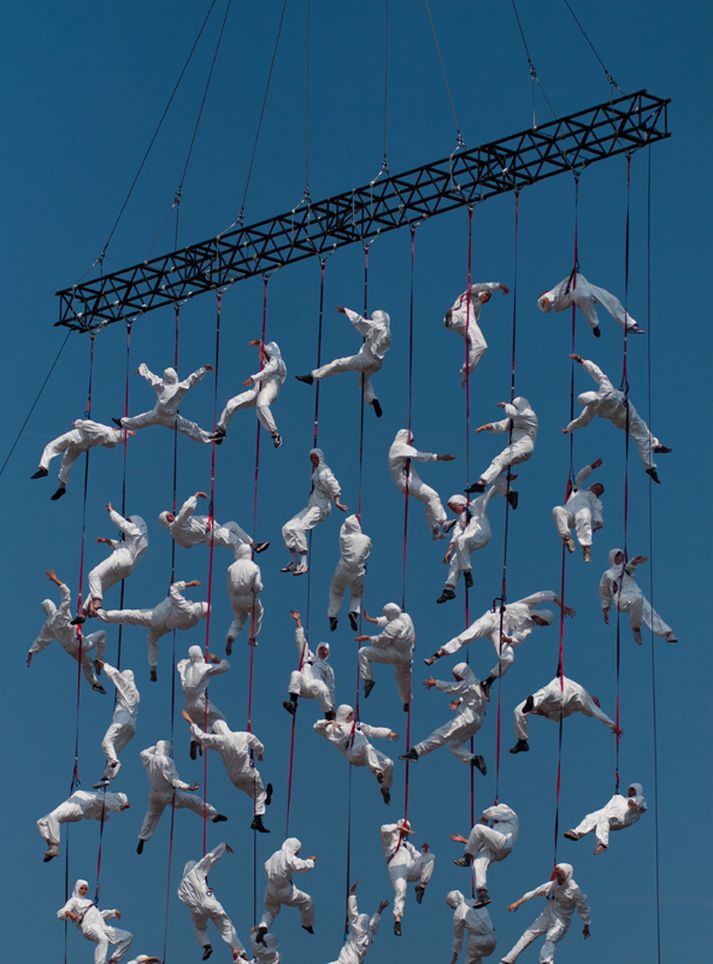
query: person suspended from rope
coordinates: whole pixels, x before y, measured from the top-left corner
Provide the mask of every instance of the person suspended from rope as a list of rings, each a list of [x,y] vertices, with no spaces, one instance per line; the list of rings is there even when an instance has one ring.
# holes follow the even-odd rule
[[[361,964],[366,958],[369,948],[374,944],[383,912],[389,904],[388,900],[381,900],[377,909],[371,917],[365,913],[359,913],[356,894],[359,881],[355,881],[350,888],[347,904],[347,915],[348,929],[345,941],[336,960],[330,964]]]
[[[56,915],[59,920],[71,920],[85,938],[96,945],[94,956],[94,964],[107,964],[110,945],[113,949],[109,964],[117,964],[124,957],[132,943],[134,938],[132,933],[110,925],[108,921],[121,918],[121,913],[117,908],[100,910],[95,902],[88,897],[89,886],[87,880],[79,879],[75,882],[73,894]]]
[[[435,864],[435,856],[430,850],[429,843],[422,843],[420,852],[407,838],[414,833],[409,821],[405,818],[395,823],[380,825],[380,838],[389,876],[394,890],[393,919],[393,931],[396,936],[402,936],[402,921],[405,908],[405,900],[408,884],[415,883],[415,894],[417,903],[421,905],[428,884],[432,876]]]
[[[356,355],[338,358],[306,374],[295,376],[298,380],[309,384],[340,373],[353,371],[360,373],[364,402],[372,406],[377,417],[382,417],[382,408],[373,388],[371,377],[381,369],[385,355],[391,349],[390,317],[388,313],[382,310],[374,310],[370,318],[365,318],[357,312],[342,306],[337,306],[337,311],[347,317],[357,331],[365,340]]]
[[[98,665],[115,688],[115,703],[111,722],[105,733],[100,746],[105,756],[105,771],[96,788],[105,786],[118,775],[122,765],[118,755],[135,736],[140,702],[140,693],[135,683],[134,674],[131,669],[120,670],[105,661],[99,661]]]
[[[249,642],[258,645],[255,641],[261,630],[264,613],[264,608],[259,596],[263,589],[260,567],[252,559],[252,551],[250,545],[244,544],[237,547],[235,561],[228,567],[227,586],[228,596],[232,609],[233,617],[226,636],[226,655],[231,655],[234,642],[245,624],[249,619],[250,637]]]
[[[467,838],[459,834],[452,834],[450,839],[465,845],[463,856],[452,860],[457,866],[468,867],[472,864],[475,890],[477,898],[474,907],[483,907],[491,902],[487,885],[488,868],[492,862],[502,861],[511,853],[519,835],[519,819],[515,811],[506,804],[499,803],[483,810],[478,822],[472,828]]]
[[[617,792],[610,799],[604,807],[586,815],[577,826],[564,832],[563,837],[573,841],[577,841],[591,832],[595,834],[596,844],[593,854],[598,855],[608,849],[610,831],[617,831],[627,828],[638,821],[647,808],[642,785],[637,783],[628,785],[626,797]]]
[[[259,929],[256,924],[251,929],[250,941],[253,958],[251,964],[280,964],[282,959],[280,953],[278,940],[273,933],[266,932],[262,933],[259,943],[257,937]]]
[[[198,491],[185,501],[177,514],[167,510],[160,513],[158,518],[160,523],[169,530],[176,544],[189,549],[199,544],[211,546],[211,531],[214,546],[230,549],[234,552],[243,544],[249,545],[255,553],[260,553],[269,547],[270,542],[257,542],[245,532],[236,521],[231,521],[221,524],[209,515],[196,515],[197,499],[208,499],[207,493]]]
[[[209,605],[207,601],[194,602],[186,599],[182,594],[183,590],[201,585],[199,579],[190,581],[177,581],[171,584],[168,596],[153,608],[140,610],[125,609],[121,610],[106,610],[100,609],[95,613],[103,622],[127,625],[138,625],[148,628],[148,660],[150,668],[150,681],[156,682],[159,651],[158,641],[165,635],[173,630],[189,630],[208,615]]]
[[[426,679],[423,684],[427,690],[434,688],[453,697],[449,707],[457,714],[452,720],[433,731],[429,736],[409,749],[400,759],[416,761],[442,746],[446,745],[456,758],[469,765],[476,767],[484,776],[488,772],[483,755],[474,755],[470,749],[470,742],[481,726],[485,715],[487,704],[487,693],[467,663],[460,663],[453,667],[452,672],[455,682],[444,681],[433,678]]]
[[[334,720],[335,680],[335,672],[329,663],[330,647],[328,642],[320,642],[314,653],[310,648],[306,638],[299,611],[291,610],[290,615],[295,622],[295,641],[298,658],[298,669],[292,671],[288,687],[289,699],[283,702],[284,709],[294,717],[296,711],[299,697],[318,700],[323,711],[325,720]]]
[[[193,717],[184,709],[181,716],[190,724],[191,742],[204,748],[216,750],[220,755],[229,778],[235,787],[247,795],[253,802],[254,811],[251,829],[263,833],[269,832],[263,822],[266,807],[271,805],[273,789],[271,782],[264,787],[259,770],[254,766],[253,757],[262,762],[264,754],[264,744],[250,731],[232,731],[225,720],[215,720],[210,728],[212,732],[207,732],[194,720],[199,719],[203,725],[203,717]]]
[[[47,648],[52,641],[56,640],[75,661],[81,660],[83,674],[93,690],[102,694],[106,692],[96,676],[91,660],[102,661],[106,645],[106,632],[102,630],[80,637],[72,625],[71,591],[57,576],[55,571],[51,569],[46,572],[46,577],[60,589],[61,601],[59,607],[49,598],[43,600],[41,605],[47,617],[27,654],[26,663],[29,668],[35,655]]]
[[[678,639],[673,631],[653,608],[645,597],[636,580],[636,569],[647,561],[646,557],[639,555],[627,561],[624,551],[619,548],[612,548],[609,553],[610,568],[604,571],[600,579],[599,590],[604,622],[608,625],[610,608],[613,603],[618,612],[629,613],[633,639],[638,645],[642,645],[641,623],[644,622],[654,634],[670,643],[677,643]]]
[[[47,845],[43,858],[45,863],[60,855],[61,825],[85,820],[95,820],[103,822],[109,819],[111,813],[122,812],[130,807],[127,794],[92,790],[76,790],[72,794],[49,813],[37,821],[38,832]]]
[[[509,752],[514,754],[529,751],[527,715],[532,714],[538,715],[557,723],[563,719],[577,712],[600,721],[613,732],[617,733],[617,726],[600,708],[600,703],[598,698],[589,694],[581,684],[564,676],[556,676],[552,681],[529,696],[515,707],[514,720],[516,742]],[[620,737],[624,731],[619,730]]]
[[[372,549],[372,540],[362,532],[358,515],[352,514],[347,517],[341,526],[339,540],[340,557],[332,577],[329,593],[328,616],[330,631],[337,630],[338,618],[345,591],[349,590],[348,616],[352,630],[357,632],[362,599],[366,564]]]
[[[418,451],[412,444],[414,437],[410,429],[399,429],[388,452],[388,466],[391,476],[400,492],[406,493],[424,504],[426,520],[434,540],[444,539],[455,524],[455,520],[449,520],[437,492],[423,482],[415,468],[414,462],[453,461],[455,456],[448,454],[437,454]]]
[[[466,964],[481,964],[483,958],[491,955],[496,947],[496,934],[489,913],[482,904],[472,900],[467,900],[460,890],[452,890],[445,896],[446,903],[453,911],[453,943],[451,964],[456,964],[461,952],[464,937],[467,933],[466,956]]]
[[[544,897],[546,901],[546,908],[535,920],[513,947],[501,960],[501,964],[513,964],[524,950],[538,938],[544,935],[545,939],[540,952],[540,964],[553,964],[557,945],[564,937],[569,929],[575,909],[581,917],[583,925],[583,938],[589,938],[591,914],[586,896],[573,878],[573,866],[566,863],[560,863],[555,866],[554,879],[549,880],[523,895],[520,899],[510,904],[508,908],[509,912],[516,912],[523,903],[537,897]]]
[[[332,720],[319,720],[313,724],[313,730],[335,746],[345,757],[351,765],[357,767],[368,766],[380,786],[380,792],[385,804],[389,804],[391,800],[391,788],[393,781],[393,760],[376,749],[371,743],[371,739],[387,739],[391,741],[398,739],[398,734],[388,727],[373,726],[362,721],[355,722],[353,709],[350,705],[342,704],[336,708],[336,718]]]
[[[283,540],[292,560],[281,571],[301,575],[308,572],[307,556],[308,552],[307,533],[317,525],[327,519],[331,511],[332,502],[340,512],[348,512],[348,506],[340,502],[341,490],[340,484],[325,461],[323,450],[314,447],[308,454],[313,468],[311,476],[312,489],[306,506],[282,526]]]
[[[155,425],[160,425],[178,431],[195,441],[207,444],[213,440],[213,433],[203,429],[194,422],[187,419],[179,414],[179,404],[188,391],[201,381],[207,372],[213,370],[213,366],[209,364],[200,367],[183,380],[179,380],[177,371],[171,367],[165,369],[162,377],[155,375],[143,361],[137,368],[136,373],[144,378],[155,391],[157,398],[155,406],[150,410],[135,416],[127,416],[111,419],[120,429],[139,430]]]
[[[605,490],[603,483],[596,483],[585,490],[582,486],[585,480],[598,468],[603,464],[602,459],[598,458],[594,462],[583,467],[577,474],[565,505],[554,506],[552,512],[558,533],[570,554],[575,551],[575,545],[570,530],[574,528],[579,542],[582,548],[584,563],[591,563],[592,534],[603,527],[603,508],[600,498]]]
[[[365,609],[363,618],[383,630],[374,636],[360,635],[354,638],[358,642],[366,642],[370,645],[360,647],[358,654],[359,673],[364,682],[364,699],[368,698],[376,683],[373,677],[372,663],[379,663],[393,665],[397,688],[404,711],[408,712],[411,696],[411,675],[416,637],[412,618],[397,603],[391,602],[384,605],[381,617],[371,617]]]
[[[37,471],[30,478],[34,480],[48,476],[50,463],[59,453],[64,453],[58,475],[60,485],[50,498],[53,502],[64,496],[70,478],[72,466],[82,453],[96,446],[112,448],[124,441],[124,431],[87,419],[78,419],[72,422],[73,429],[50,441],[44,448]],[[127,437],[135,436],[135,431],[127,431]]]
[[[584,392],[577,397],[578,402],[584,406],[582,412],[565,427],[560,430],[564,433],[568,434],[588,424],[595,415],[610,421],[616,427],[628,432],[636,444],[647,475],[656,483],[660,481],[652,454],[668,454],[673,450],[661,443],[651,432],[645,421],[640,417],[631,401],[624,392],[616,389],[606,374],[593,362],[575,353],[571,353],[569,357],[582,366],[585,370],[599,386],[597,391]]]
[[[225,715],[208,699],[207,690],[213,677],[229,671],[230,663],[208,652],[204,653],[200,645],[192,645],[188,651],[188,657],[179,661],[176,666],[183,692],[186,712],[194,719],[201,721],[208,731],[216,721],[225,720]],[[195,760],[197,751],[197,742],[191,739],[189,751],[190,758]]]
[[[255,406],[258,420],[262,427],[271,434],[274,447],[279,448],[283,443],[270,407],[277,398],[281,387],[287,376],[287,369],[277,343],[273,341],[264,345],[260,339],[253,339],[248,342],[249,347],[258,347],[261,351],[261,358],[265,359],[263,366],[255,373],[247,378],[243,384],[248,390],[228,399],[217,424],[217,429],[212,437],[216,444],[221,444],[225,437],[228,426],[235,412]]]
[[[551,289],[541,294],[536,301],[542,312],[547,313],[552,310],[562,312],[572,307],[573,304],[583,313],[595,337],[601,336],[597,307],[599,304],[622,328],[626,328],[630,333],[641,334],[645,332],[625,310],[619,299],[606,290],[590,283],[582,274],[573,272]]]
[[[217,898],[208,882],[208,876],[218,861],[227,853],[233,854],[233,849],[229,844],[222,842],[198,860],[189,860],[184,866],[181,880],[177,889],[177,897],[189,910],[196,939],[203,952],[201,960],[207,960],[211,955],[213,950],[207,929],[209,921],[212,921],[222,940],[231,948],[233,961],[249,961],[245,948],[238,936],[230,918]]]
[[[510,403],[500,402],[496,405],[503,409],[507,417],[499,421],[487,423],[476,428],[476,433],[487,432],[509,433],[509,443],[503,451],[497,455],[475,483],[471,484],[465,491],[481,493],[502,474],[506,475],[511,466],[519,464],[530,459],[534,451],[538,430],[538,417],[525,396],[517,396]],[[518,494],[506,486],[507,500],[512,508],[516,510],[518,503]]]
[[[152,837],[157,828],[164,810],[169,805],[175,809],[188,808],[202,818],[205,817],[215,823],[226,821],[227,817],[221,814],[209,803],[204,804],[201,798],[192,793],[200,788],[198,783],[189,784],[179,778],[173,758],[173,750],[172,741],[160,739],[157,743],[141,751],[140,758],[145,769],[149,785],[148,807],[138,836],[137,853],[142,854],[146,841]]]
[[[283,842],[282,847],[271,855],[264,865],[267,883],[264,895],[264,910],[255,935],[255,943],[262,944],[271,925],[283,906],[296,907],[299,911],[302,929],[314,935],[314,913],[312,897],[295,886],[292,879],[294,873],[311,871],[315,867],[316,856],[312,855],[304,859],[298,857],[303,845],[298,838],[290,837]]]
[[[444,324],[447,330],[453,331],[465,340],[468,354],[467,375],[471,375],[487,350],[488,346],[479,324],[481,307],[490,301],[494,292],[499,290],[506,296],[511,290],[502,283],[487,283],[475,283],[470,286],[470,297],[467,289],[455,301],[444,317]],[[460,367],[461,385],[466,383],[466,367],[465,363]]]

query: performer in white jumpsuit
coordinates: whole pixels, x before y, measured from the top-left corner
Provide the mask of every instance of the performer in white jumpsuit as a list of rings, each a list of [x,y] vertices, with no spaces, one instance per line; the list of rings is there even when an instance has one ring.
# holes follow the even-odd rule
[[[608,849],[610,831],[617,831],[627,828],[638,821],[647,808],[642,785],[637,783],[631,783],[627,789],[627,797],[616,792],[603,808],[586,815],[578,825],[564,833],[565,838],[576,841],[591,832],[595,833],[596,845],[593,854],[598,855]]]
[[[550,311],[561,312],[571,308],[573,304],[585,315],[595,337],[601,337],[597,307],[600,304],[607,312],[622,328],[626,327],[629,332],[638,334],[645,332],[625,310],[619,299],[606,290],[590,283],[583,275],[578,272],[572,273],[550,290],[541,294],[537,300],[538,307],[546,314]]]
[[[474,884],[477,896],[476,908],[491,903],[487,887],[487,874],[490,863],[503,860],[511,853],[519,834],[519,819],[514,810],[504,803],[499,803],[485,809],[480,816],[480,821],[474,825],[467,838],[459,834],[453,834],[450,839],[465,844],[464,855],[452,861],[459,866],[473,866]]]
[[[644,596],[636,581],[636,568],[647,561],[646,557],[639,555],[625,563],[625,555],[622,549],[616,548],[609,551],[610,568],[604,571],[600,579],[599,588],[604,623],[609,624],[609,611],[612,604],[621,612],[629,613],[632,633],[635,642],[640,645],[642,641],[641,628],[642,621],[657,635],[669,643],[679,642],[674,632],[659,615]]]
[[[179,512],[175,514],[167,510],[160,513],[158,518],[160,523],[169,530],[176,544],[189,549],[196,545],[211,545],[211,529],[213,529],[213,545],[234,551],[242,544],[247,544],[257,553],[262,552],[269,546],[269,542],[257,542],[248,535],[237,522],[231,520],[222,524],[206,515],[195,515],[199,499],[208,499],[207,493],[198,490],[194,495],[185,500]]]
[[[540,936],[546,936],[540,954],[540,964],[553,964],[557,945],[569,929],[574,911],[577,910],[583,922],[583,936],[586,940],[590,935],[590,923],[591,915],[586,896],[573,878],[573,868],[570,864],[560,863],[555,866],[555,879],[546,882],[526,893],[518,900],[509,905],[509,911],[514,912],[525,902],[537,897],[544,897],[547,902],[545,910],[539,915],[514,946],[501,960],[501,964],[513,964],[524,950]]]
[[[111,520],[122,534],[122,539],[116,540],[100,537],[95,541],[111,546],[112,553],[88,573],[88,596],[85,606],[86,613],[93,616],[102,604],[104,592],[133,573],[136,564],[145,556],[149,545],[146,522],[140,515],[133,515],[126,518],[114,510],[111,503],[106,503],[106,509]]]
[[[331,511],[332,502],[341,512],[347,512],[349,507],[340,501],[341,489],[340,484],[325,461],[323,451],[316,447],[308,452],[313,468],[311,476],[312,489],[306,506],[282,526],[283,540],[292,560],[281,571],[302,575],[308,571],[307,558],[308,548],[307,533],[317,525],[327,519]]]
[[[294,873],[309,871],[313,869],[317,858],[313,855],[303,859],[298,856],[302,846],[301,841],[296,838],[287,838],[282,845],[264,864],[267,883],[264,895],[264,910],[255,937],[257,943],[262,943],[264,937],[283,906],[297,907],[300,914],[301,926],[310,933],[314,933],[313,925],[314,921],[313,901],[310,895],[301,891],[294,885],[292,878]]]
[[[413,655],[416,638],[413,622],[409,614],[403,611],[398,604],[391,602],[384,605],[382,617],[370,617],[365,609],[364,617],[367,621],[380,627],[382,631],[375,636],[361,635],[355,637],[357,642],[367,642],[371,645],[359,647],[358,660],[360,676],[364,681],[364,698],[368,697],[376,684],[373,675],[372,663],[380,663],[393,665],[399,697],[405,711],[409,709]]]
[[[388,466],[391,476],[400,492],[405,493],[423,503],[427,522],[431,530],[433,539],[443,539],[454,523],[448,523],[446,512],[436,491],[424,483],[416,470],[414,462],[453,461],[455,457],[450,454],[440,454],[421,452],[412,446],[413,434],[407,429],[399,429],[388,452]]]
[[[651,432],[645,421],[638,414],[631,400],[626,398],[624,392],[616,389],[608,377],[594,362],[584,359],[579,354],[570,354],[571,358],[583,367],[586,371],[599,386],[597,391],[584,392],[578,396],[577,401],[584,407],[581,413],[560,431],[567,434],[587,425],[596,416],[610,421],[616,427],[626,431],[627,423],[627,406],[629,435],[636,445],[647,473],[655,483],[660,482],[653,457],[654,453],[669,454],[672,450],[660,442]]]
[[[527,714],[535,714],[556,722],[580,711],[584,715],[598,720],[616,733],[616,725],[600,708],[598,699],[590,695],[579,683],[566,677],[561,680],[558,676],[517,705],[514,711],[515,734],[517,738],[516,744],[510,750],[511,754],[529,751]]]
[[[332,577],[329,592],[328,619],[331,631],[337,630],[338,618],[345,591],[349,589],[349,599],[348,610],[351,629],[357,631],[362,599],[366,564],[372,549],[372,540],[362,532],[359,517],[353,513],[347,517],[341,526],[339,539],[340,557]]]
[[[131,961],[127,962],[127,964],[162,964],[161,958],[141,954]]]
[[[260,348],[264,353],[265,362],[262,368],[245,380],[244,385],[248,390],[229,399],[224,408],[217,425],[217,431],[214,438],[219,445],[225,436],[227,428],[235,412],[252,407],[256,408],[257,418],[264,429],[270,433],[275,447],[280,447],[282,440],[270,407],[276,399],[287,375],[287,370],[277,342],[266,343],[263,349],[261,340],[253,339],[248,342],[248,346]]]
[[[347,903],[347,912],[348,930],[343,947],[341,949],[338,959],[330,964],[363,964],[369,949],[375,941],[381,918],[381,914],[388,905],[388,901],[382,900],[374,914],[370,916],[365,913],[359,913],[356,894],[358,880],[351,886]]]
[[[113,683],[116,693],[112,720],[102,739],[101,747],[104,753],[106,762],[103,776],[97,786],[101,786],[116,778],[121,768],[121,764],[118,755],[135,736],[140,702],[140,694],[134,680],[134,672],[130,669],[121,671],[104,661],[101,667],[109,680]]]
[[[603,528],[603,509],[600,498],[604,491],[604,484],[596,483],[587,489],[582,488],[584,482],[595,470],[603,464],[601,459],[597,459],[592,463],[584,466],[577,474],[566,504],[553,507],[552,513],[559,536],[570,553],[575,552],[575,545],[570,530],[574,526],[579,543],[582,547],[584,563],[591,563],[592,532]]]
[[[379,751],[369,741],[373,739],[386,739],[394,741],[399,735],[389,728],[370,725],[361,721],[355,724],[353,708],[345,703],[337,707],[335,720],[319,720],[313,724],[314,731],[336,746],[352,766],[368,766],[380,785],[380,791],[385,803],[389,805],[391,797],[390,789],[393,781],[393,761]]]
[[[364,402],[373,406],[377,417],[381,417],[382,409],[371,382],[371,377],[381,369],[384,357],[391,347],[390,320],[388,313],[382,310],[375,310],[370,318],[364,318],[359,313],[338,305],[337,311],[346,316],[364,340],[359,352],[355,355],[335,359],[305,375],[297,375],[297,379],[309,384],[340,373],[353,371],[360,373],[363,379]]]
[[[503,476],[499,476],[487,492],[469,501],[464,495],[453,494],[448,500],[447,505],[458,516],[452,532],[450,544],[443,561],[449,568],[444,590],[436,601],[440,604],[455,598],[458,579],[463,574],[466,588],[471,588],[473,584],[471,561],[471,553],[484,548],[491,541],[492,533],[487,514],[487,510],[491,499],[499,491],[506,495],[507,484]]]
[[[177,669],[183,692],[186,712],[208,731],[216,721],[225,719],[224,714],[209,700],[206,692],[213,676],[227,672],[230,668],[229,662],[209,653],[204,657],[203,649],[196,644],[188,649],[188,656],[177,663]],[[193,760],[196,756],[196,744],[191,740],[190,755]]]
[[[96,944],[94,955],[94,964],[107,964],[108,960],[113,964],[117,964],[124,957],[133,941],[133,934],[110,925],[108,921],[122,917],[120,911],[116,909],[100,910],[88,896],[89,886],[87,880],[77,879],[72,896],[57,913],[57,918],[61,920],[71,920],[86,939]],[[113,947],[111,959],[106,958],[111,945]]]
[[[493,459],[488,467],[481,475],[477,482],[468,487],[467,492],[483,492],[488,484],[492,484],[501,473],[506,473],[511,466],[519,464],[530,459],[534,451],[538,430],[538,419],[526,396],[516,396],[511,403],[501,402],[497,405],[504,410],[507,417],[497,422],[490,422],[478,427],[476,433],[486,432],[511,433],[510,441],[506,448]],[[517,506],[518,500],[515,493],[510,491],[507,498],[514,510]]]
[[[186,393],[203,378],[208,371],[212,371],[213,366],[208,364],[201,367],[183,380],[179,380],[176,370],[171,367],[164,370],[162,377],[155,375],[143,361],[138,367],[137,374],[141,375],[155,391],[157,398],[154,408],[138,415],[113,420],[123,429],[138,430],[154,425],[161,425],[170,429],[175,429],[193,440],[208,444],[213,438],[212,434],[179,414],[179,406]]]
[[[250,545],[242,544],[236,550],[236,559],[228,568],[227,584],[228,596],[234,614],[227,633],[226,654],[231,655],[233,643],[245,624],[249,619],[250,639],[255,641],[262,627],[264,608],[258,594],[263,590],[260,567],[251,559],[252,551]]]
[[[178,899],[189,909],[197,942],[203,949],[202,961],[208,959],[212,953],[212,947],[207,930],[209,920],[213,922],[222,940],[231,948],[233,961],[248,961],[247,951],[238,937],[231,920],[209,885],[208,876],[217,862],[226,852],[233,853],[233,849],[227,843],[221,843],[198,860],[190,860],[185,864],[181,880],[177,890]]]
[[[472,374],[488,347],[479,323],[481,307],[491,300],[492,293],[500,289],[505,295],[509,294],[509,288],[503,284],[490,282],[486,283],[475,283],[470,286],[470,299],[467,290],[457,298],[453,305],[444,315],[444,324],[447,329],[458,334],[466,341],[468,354],[467,373]],[[465,385],[466,375],[466,367],[465,362],[460,368],[461,383]]]
[[[273,934],[265,932],[260,932],[260,941],[257,940],[259,929],[256,925],[251,928],[250,942],[253,959],[250,964],[281,964],[281,958],[278,939]]]
[[[59,453],[64,453],[58,476],[60,485],[51,498],[55,502],[65,494],[70,477],[72,466],[82,453],[96,446],[111,448],[123,442],[124,434],[122,430],[101,424],[89,419],[77,419],[72,423],[73,429],[49,442],[43,451],[37,471],[30,478],[37,479],[48,476],[50,463]],[[136,433],[131,431],[126,434],[130,437]]]
[[[335,719],[334,707],[335,687],[335,673],[328,661],[330,653],[330,645],[321,641],[313,653],[306,639],[299,611],[293,610],[289,613],[295,621],[295,641],[298,659],[298,668],[291,673],[288,689],[289,700],[283,702],[283,706],[291,715],[295,714],[299,697],[318,700],[327,721]]]
[[[49,813],[37,821],[38,832],[48,846],[43,858],[46,863],[60,854],[61,824],[76,822],[85,819],[92,819],[102,822],[109,819],[110,814],[126,810],[130,805],[126,794],[92,790],[93,791],[77,790]]]
[[[406,893],[409,882],[416,883],[415,891],[417,903],[421,903],[434,870],[435,858],[427,843],[422,844],[421,852],[406,839],[413,833],[410,822],[405,818],[395,823],[381,825],[380,830],[380,838],[389,876],[393,886],[395,895],[393,909],[395,935],[400,937],[402,932],[401,923],[404,911]]]
[[[453,890],[448,893],[445,899],[448,906],[453,909],[453,943],[451,964],[456,964],[461,952],[464,937],[467,932],[466,956],[465,964],[481,964],[482,960],[492,954],[496,945],[496,935],[489,913],[484,907],[471,900],[467,900],[461,891]]]

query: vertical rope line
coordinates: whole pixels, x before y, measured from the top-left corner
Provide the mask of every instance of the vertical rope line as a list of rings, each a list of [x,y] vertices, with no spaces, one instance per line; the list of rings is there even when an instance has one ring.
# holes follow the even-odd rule
[[[363,372],[360,377],[361,398],[360,407],[360,432],[359,455],[358,494],[358,514],[361,521],[362,516],[362,509],[363,467],[364,443],[364,384],[365,380]],[[365,319],[368,314],[368,283],[369,261],[369,244],[367,241],[363,246],[364,259],[363,278],[363,315]]]
[[[388,103],[389,81],[389,0],[384,0],[384,72],[383,95],[384,102],[383,117],[383,160],[382,165],[383,169],[388,170]]]
[[[464,342],[465,398],[465,476],[467,485],[470,477],[470,418],[471,414],[470,393],[469,349],[468,325],[471,317],[472,305],[472,243],[473,207],[469,205],[468,210],[467,253],[466,323],[466,330]],[[471,765],[469,775],[469,792],[470,822],[471,828],[475,823],[475,779],[474,770]],[[464,614],[465,630],[470,624],[469,587],[464,585]],[[474,739],[471,735],[469,746],[472,758],[474,752]],[[470,666],[470,646],[466,651],[466,662]],[[475,896],[475,886],[473,878],[471,884],[472,895]],[[466,516],[469,522],[469,511],[467,502],[466,507]]]
[[[129,393],[132,323],[127,321],[127,335],[123,416],[127,418],[129,414]],[[125,519],[127,508],[127,462],[128,440],[128,430],[124,428],[123,438],[122,488],[121,493],[121,514]],[[121,671],[122,658],[123,624],[119,624],[118,631],[117,662],[117,668]],[[120,596],[119,609],[123,610],[125,605],[125,586],[126,580],[122,578],[120,586]],[[116,704],[116,690],[113,703]]]
[[[442,76],[443,81],[450,107],[451,113],[456,130],[458,146],[463,146],[462,129],[459,120],[454,100],[448,79],[446,67],[431,10],[428,0],[424,0],[424,4],[429,22]]]
[[[164,919],[164,928],[163,941],[162,960],[163,964],[167,964],[168,959],[167,954],[170,909],[171,881],[175,817],[175,790],[172,796],[170,817],[167,880]]]
[[[305,94],[305,142],[306,146],[305,163],[305,189],[304,194],[305,198],[309,198],[311,194],[310,182],[311,170],[311,33],[312,5],[311,0],[307,0],[306,9],[306,71]]]
[[[409,292],[409,340],[407,394],[407,419],[410,438],[412,431],[413,389],[413,361],[415,305],[415,239],[416,227],[412,225],[410,231],[410,269]],[[409,483],[410,463],[407,462],[404,496],[402,593],[401,609],[405,611],[406,605],[409,499]],[[409,675],[409,685],[407,709],[406,738],[405,752],[408,753],[411,742],[413,662],[412,660]],[[404,819],[408,818],[408,811],[410,780],[410,762],[407,758],[405,769],[404,794]]]
[[[96,872],[96,879],[94,899],[94,903],[98,905],[100,894],[100,879],[102,862],[103,842],[104,829],[106,809],[106,796],[107,784],[102,785],[102,806],[99,824],[99,835],[97,859]]]

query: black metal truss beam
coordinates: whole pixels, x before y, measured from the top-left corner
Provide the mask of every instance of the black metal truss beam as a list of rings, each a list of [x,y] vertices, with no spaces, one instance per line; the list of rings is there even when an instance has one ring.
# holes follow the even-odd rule
[[[291,263],[324,254],[344,245],[368,241],[378,235],[499,194],[519,190],[547,178],[567,172],[578,172],[591,164],[616,155],[630,153],[669,136],[667,106],[669,102],[643,90],[470,150],[460,150],[445,158],[397,175],[382,177],[361,188],[322,200],[302,203],[293,210],[258,223],[228,231],[222,235],[57,292],[60,302],[59,325],[86,332],[123,320],[129,322],[156,308],[183,302],[203,292],[226,287],[251,276],[270,273]]]

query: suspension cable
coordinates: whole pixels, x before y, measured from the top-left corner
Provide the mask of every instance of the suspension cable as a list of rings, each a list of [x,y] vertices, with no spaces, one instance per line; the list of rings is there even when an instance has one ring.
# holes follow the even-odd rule
[[[388,106],[389,84],[389,0],[384,0],[384,65],[383,88],[383,152],[382,171],[389,172],[388,151]]]
[[[462,133],[462,128],[458,116],[454,100],[449,82],[445,63],[431,11],[429,0],[424,0],[424,5],[427,15],[439,63],[441,73],[450,108],[453,121],[456,131],[457,147],[464,147],[465,144]]]
[[[129,418],[129,397],[130,373],[132,322],[128,321],[126,326],[127,330],[127,340],[125,360],[125,376],[123,418]],[[128,431],[125,427],[123,433],[121,508],[121,515],[126,519],[127,503],[127,463],[128,441]],[[121,671],[122,657],[123,631],[123,624],[119,624],[118,631],[117,660],[117,668]],[[120,582],[120,594],[119,609],[123,611],[125,603],[126,578]],[[115,689],[114,704],[116,705],[117,693]]]
[[[534,63],[531,57],[523,26],[515,0],[511,0],[513,10],[526,57],[531,83],[532,117],[532,125],[534,130],[537,126],[536,113],[536,90],[538,86],[549,109],[555,119],[557,115],[540,79]]]
[[[563,0],[564,4],[574,20],[576,24],[601,67],[612,90],[623,93],[614,78],[605,65],[601,57],[576,14],[567,0]]]
[[[468,324],[471,318],[472,304],[472,245],[473,207],[469,204],[468,211],[467,254],[466,324],[466,332],[464,340],[465,408],[465,477],[467,486],[470,475],[470,435],[471,413],[470,384],[470,367],[469,363],[470,349],[468,333]],[[475,826],[475,778],[474,769],[471,765],[469,775],[470,826]],[[469,588],[467,583],[464,588],[464,627],[466,631],[470,624],[470,607]],[[474,737],[471,736],[469,744],[471,759],[474,754]],[[469,502],[466,502],[466,521],[470,522]],[[466,651],[466,662],[470,667],[470,646]],[[471,882],[472,895],[476,896],[474,878]]]
[[[415,302],[415,244],[416,226],[412,225],[410,231],[410,265],[409,288],[409,340],[407,394],[407,420],[410,439],[412,433],[414,328]],[[405,612],[406,606],[407,566],[410,470],[410,461],[407,461],[404,494],[402,597],[401,609]],[[411,659],[408,692],[405,751],[407,755],[411,746],[412,696],[413,674],[413,659]],[[406,758],[404,789],[404,820],[408,819],[408,812],[410,781],[410,760]]]

